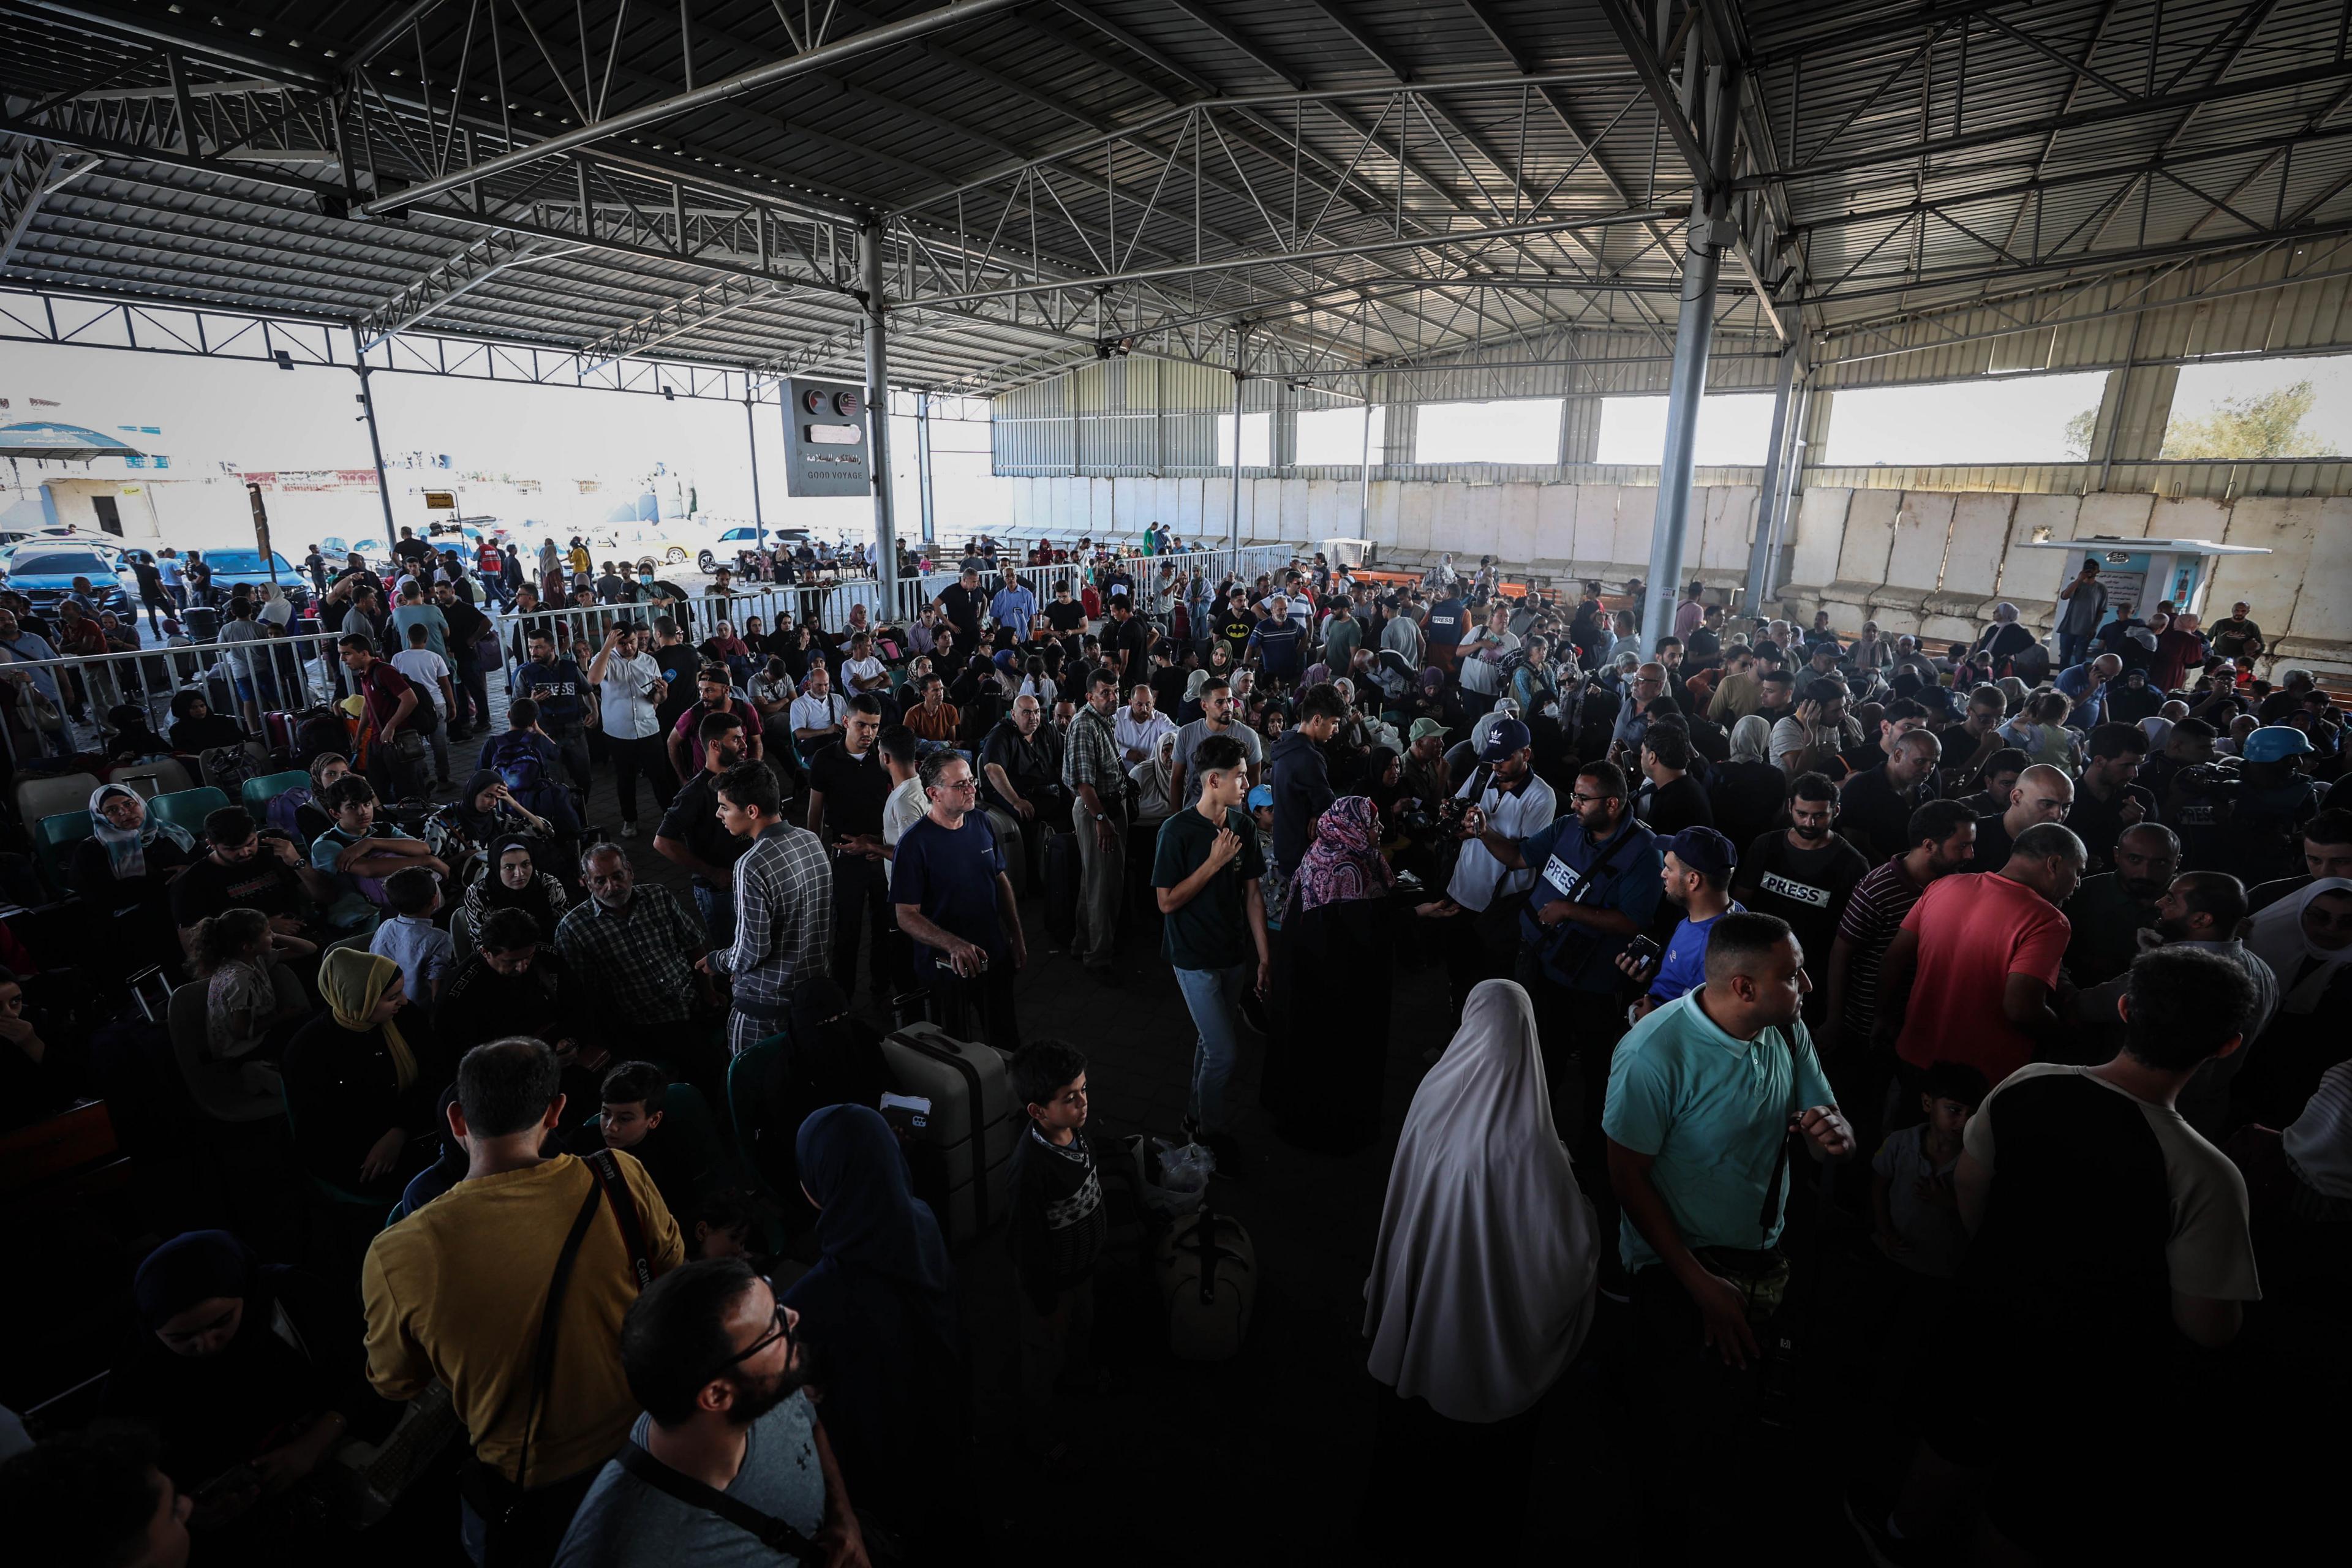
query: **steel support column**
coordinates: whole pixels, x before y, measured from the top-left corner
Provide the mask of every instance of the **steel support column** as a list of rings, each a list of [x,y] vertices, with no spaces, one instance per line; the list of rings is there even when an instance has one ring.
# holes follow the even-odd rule
[[[356,363],[354,367],[360,382],[359,400],[362,405],[370,439],[373,459],[379,483],[379,494],[387,543],[396,537],[387,475],[370,382],[371,374],[358,329],[351,329]]]
[[[1642,618],[1643,650],[1654,653],[1658,638],[1671,633],[1690,524],[1696,433],[1706,380],[1720,258],[1729,245],[1729,178],[1738,89],[1737,79],[1727,68],[1710,66],[1702,110],[1707,168],[1694,171],[1696,184],[1684,265],[1659,489]]]
[[[917,422],[918,458],[921,540],[927,547],[936,542],[936,523],[929,393],[918,394]]]
[[[1748,562],[1746,611],[1753,615],[1768,596],[1784,524],[1789,487],[1784,481],[1790,474],[1800,430],[1791,417],[1796,401],[1796,374],[1807,345],[1802,334],[1781,353],[1775,385],[1773,410],[1754,539]]]
[[[747,425],[747,448],[749,453],[751,482],[755,521],[755,537],[760,547],[766,546],[764,520],[760,491],[756,429],[756,387],[748,385],[744,403]]]
[[[1238,369],[1233,375],[1234,393],[1233,405],[1233,459],[1231,479],[1231,505],[1229,521],[1229,547],[1237,551],[1240,545],[1239,517],[1243,438],[1243,393],[1245,377]],[[1236,363],[1240,362],[1244,334],[1236,333]]]
[[[1375,388],[1368,385],[1361,411],[1362,427],[1358,539],[1369,539],[1369,501],[1371,469],[1370,441],[1370,421]],[[1238,454],[1238,426],[1236,435]]]
[[[879,223],[867,223],[858,229],[858,258],[863,295],[865,358],[870,430],[870,456],[873,473],[877,575],[882,589],[883,618],[895,619],[900,611],[897,543],[888,442],[889,416],[883,251],[884,231]]]

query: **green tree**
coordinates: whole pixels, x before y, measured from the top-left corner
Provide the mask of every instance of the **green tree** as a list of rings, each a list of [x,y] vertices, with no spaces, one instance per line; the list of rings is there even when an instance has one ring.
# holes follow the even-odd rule
[[[2307,379],[2267,393],[2223,399],[2214,412],[2202,417],[2175,418],[2168,424],[2160,454],[2163,458],[2218,460],[2339,456],[2335,447],[2302,427],[2317,395]]]
[[[2079,459],[2087,459],[2097,420],[2097,409],[2095,405],[2078,412],[2064,426],[2063,437],[2065,447],[2071,457]]]

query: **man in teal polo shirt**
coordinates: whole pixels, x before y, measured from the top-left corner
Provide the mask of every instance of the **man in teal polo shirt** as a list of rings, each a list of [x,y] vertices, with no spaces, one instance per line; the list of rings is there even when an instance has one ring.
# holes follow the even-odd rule
[[[1652,1012],[1617,1044],[1603,1116],[1611,1184],[1622,1210],[1620,1253],[1631,1278],[1634,1363],[1645,1386],[1634,1403],[1653,1427],[1649,1528],[1668,1561],[1681,1558],[1671,1537],[1687,1530],[1691,1554],[1732,1545],[1766,1503],[1742,1490],[1741,1478],[1758,1476],[1741,1447],[1755,1442],[1764,1345],[1777,1342],[1769,1328],[1786,1287],[1789,1267],[1778,1248],[1790,1184],[1785,1140],[1795,1130],[1816,1161],[1844,1160],[1855,1147],[1800,1016],[1807,991],[1801,952],[1788,923],[1773,916],[1737,911],[1719,918],[1709,936],[1704,984]],[[1686,1482],[1696,1474],[1720,1481],[1695,1490]]]

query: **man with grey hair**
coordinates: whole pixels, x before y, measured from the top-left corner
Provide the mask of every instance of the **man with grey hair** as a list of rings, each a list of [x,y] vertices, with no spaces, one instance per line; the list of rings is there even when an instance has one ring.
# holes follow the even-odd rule
[[[1878,1035],[1895,1045],[1904,1108],[1916,1104],[1917,1078],[1939,1061],[1976,1067],[1992,1085],[2037,1058],[2059,1056],[2069,1047],[2068,1028],[2055,1009],[2058,975],[2072,930],[2061,909],[2081,881],[2088,853],[2079,839],[2061,823],[2045,820],[2020,831],[1999,869],[1944,877],[1930,884],[1904,921],[1882,964]],[[1979,864],[1985,855],[1979,823]]]

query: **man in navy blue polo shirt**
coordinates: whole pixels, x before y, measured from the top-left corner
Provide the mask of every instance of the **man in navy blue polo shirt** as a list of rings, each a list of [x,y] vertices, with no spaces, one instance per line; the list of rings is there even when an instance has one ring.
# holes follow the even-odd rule
[[[1509,869],[1535,868],[1537,876],[1520,919],[1521,945],[1514,977],[1531,995],[1557,1124],[1578,1128],[1580,1146],[1599,1159],[1597,1135],[1612,1048],[1625,1026],[1620,995],[1627,982],[1614,962],[1628,940],[1648,928],[1662,896],[1663,853],[1654,834],[1632,816],[1626,776],[1615,764],[1603,762],[1587,765],[1574,781],[1570,812],[1528,837],[1513,840],[1493,831],[1473,812],[1481,842]],[[1579,1054],[1583,1102],[1572,1122],[1562,1115],[1570,1049]]]

